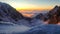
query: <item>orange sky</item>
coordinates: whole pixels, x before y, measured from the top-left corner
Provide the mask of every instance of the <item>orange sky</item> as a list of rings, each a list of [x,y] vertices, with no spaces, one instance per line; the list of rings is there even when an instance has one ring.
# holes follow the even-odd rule
[[[5,1],[1,0],[0,1],[3,2],[10,4],[10,5],[18,10],[49,10],[53,8],[54,6],[59,5],[60,7],[60,0],[3,0]]]
[[[36,7],[31,7],[27,6],[29,7],[16,7],[17,10],[25,16],[30,17],[34,16],[34,14],[28,14],[25,12],[31,12],[35,10],[40,10],[38,11],[46,10],[50,10],[54,7],[51,6],[47,7],[41,7],[43,6],[39,7],[34,6]]]
[[[43,6],[39,7],[23,7],[25,8],[21,7],[23,8],[19,7],[21,8],[17,7],[15,8],[18,10],[49,10],[53,8],[52,6],[46,7],[41,7]]]
[[[29,10],[27,12],[32,12],[34,10],[41,10],[39,11],[44,10],[50,10],[56,6],[57,5],[59,5],[60,7],[60,0],[0,0],[0,2],[8,3],[10,5],[15,8],[17,9],[15,10],[17,10],[21,13],[23,13],[27,11],[24,10]],[[31,14],[23,14],[23,15],[27,16],[26,15],[30,17],[30,15],[33,15]]]

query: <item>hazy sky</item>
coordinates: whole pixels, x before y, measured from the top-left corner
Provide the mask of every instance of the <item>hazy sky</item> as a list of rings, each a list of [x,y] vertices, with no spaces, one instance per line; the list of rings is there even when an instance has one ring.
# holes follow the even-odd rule
[[[56,5],[59,5],[60,7],[60,0],[0,0],[0,2],[4,2],[9,4],[15,8],[16,8],[19,9],[17,8],[22,9],[48,9],[52,8]]]

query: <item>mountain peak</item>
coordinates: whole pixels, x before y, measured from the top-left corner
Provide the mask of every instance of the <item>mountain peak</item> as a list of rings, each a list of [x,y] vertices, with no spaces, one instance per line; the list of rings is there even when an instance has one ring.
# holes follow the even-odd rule
[[[56,5],[55,8],[56,8],[60,7]]]
[[[59,9],[59,6],[57,5],[52,9],[55,10]]]
[[[58,24],[56,23],[60,22],[59,18],[60,20],[60,6],[58,6],[56,5],[49,13],[49,24]]]
[[[12,21],[12,20],[16,21],[22,19],[23,19],[23,15],[20,13],[14,8],[8,4],[0,2],[0,21],[2,19],[4,21]]]

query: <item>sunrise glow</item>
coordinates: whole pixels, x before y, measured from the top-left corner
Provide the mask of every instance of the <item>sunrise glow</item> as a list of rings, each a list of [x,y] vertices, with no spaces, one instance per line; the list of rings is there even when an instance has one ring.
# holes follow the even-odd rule
[[[52,9],[55,5],[60,5],[60,0],[12,0],[14,1],[10,0],[3,0],[5,1],[1,0],[0,1],[3,2],[10,4],[10,5],[18,10],[48,10]]]
[[[45,4],[45,6],[40,6],[32,4],[26,4],[20,3],[22,4],[18,3],[12,3],[11,5],[18,10],[49,10],[53,8],[53,6],[48,6],[48,8]]]
[[[8,4],[15,8],[17,10],[25,16],[31,17],[33,14],[29,14],[26,12],[31,12],[31,13],[35,11],[33,10],[37,10],[38,14],[41,10],[50,10],[57,5],[60,6],[60,0],[0,0],[0,1]],[[39,10],[39,11],[38,12],[38,10]]]

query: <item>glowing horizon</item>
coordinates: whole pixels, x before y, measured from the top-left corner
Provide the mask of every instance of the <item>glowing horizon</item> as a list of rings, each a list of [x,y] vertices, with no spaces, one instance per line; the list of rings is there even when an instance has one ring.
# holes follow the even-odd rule
[[[48,10],[52,9],[55,5],[59,5],[60,7],[60,0],[0,0],[2,2],[4,2],[10,4],[10,5],[18,10],[44,10],[48,9]]]
[[[12,6],[18,10],[49,10],[53,8],[53,6],[48,6],[44,5],[46,6],[40,5],[42,6],[38,5],[40,6],[32,4],[31,4],[19,3],[11,3],[11,7]]]

